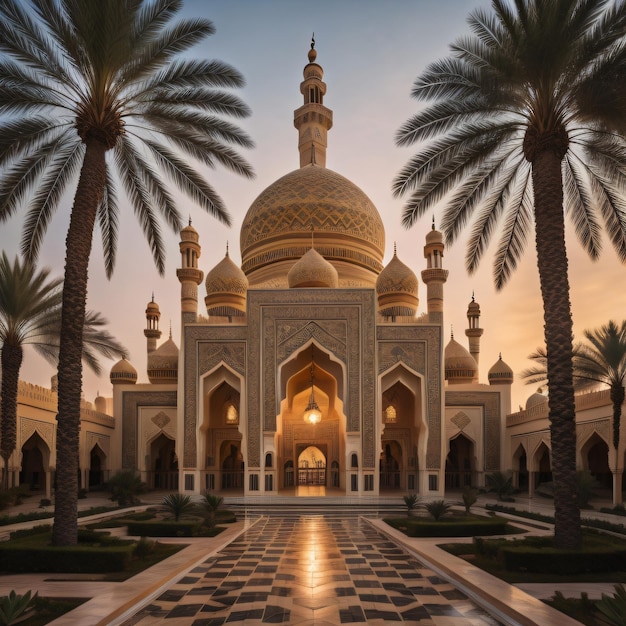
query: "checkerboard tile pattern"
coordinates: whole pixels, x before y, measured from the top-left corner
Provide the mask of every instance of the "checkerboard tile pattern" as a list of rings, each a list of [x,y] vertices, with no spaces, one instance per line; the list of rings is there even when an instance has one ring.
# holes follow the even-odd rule
[[[340,624],[417,624],[421,626],[498,626],[498,622],[475,605],[464,595],[367,523],[354,518],[339,520],[308,515],[263,519],[223,550],[192,570],[137,614],[125,622],[124,626],[149,626],[160,624],[171,626],[218,626],[229,624],[248,626],[266,624],[333,626]]]

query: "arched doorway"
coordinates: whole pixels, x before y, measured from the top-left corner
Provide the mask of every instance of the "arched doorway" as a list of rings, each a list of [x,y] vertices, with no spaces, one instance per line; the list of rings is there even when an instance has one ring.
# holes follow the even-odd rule
[[[318,446],[312,445],[305,446],[301,444],[298,448],[298,486],[326,486],[326,455]],[[322,445],[323,449],[327,447]]]
[[[446,489],[462,489],[466,487],[470,487],[476,482],[473,480],[474,466],[474,443],[463,434],[460,434],[450,441],[450,448],[446,460]]]
[[[150,453],[152,477],[152,488],[159,490],[163,490],[178,491],[178,463],[175,451],[175,441],[162,433],[152,441],[150,448]]]
[[[104,475],[104,470],[106,462],[106,456],[104,452],[98,444],[95,444],[90,452],[90,462],[88,480],[88,487],[91,489],[101,486],[105,482]]]
[[[585,444],[581,451],[584,466],[598,483],[605,488],[612,488],[612,475],[609,467],[608,460],[609,449],[607,443],[595,432]]]
[[[528,490],[529,484],[529,478],[527,458],[526,452],[523,446],[520,444],[514,454],[513,457],[514,484],[516,488],[522,491]]]
[[[226,441],[221,444],[220,456],[221,478],[221,490],[243,489],[244,479],[244,463],[242,454],[239,445],[240,441]]]
[[[380,490],[396,490],[401,488],[401,468],[403,468],[403,456],[401,446],[398,441],[393,440],[384,442],[384,448],[380,456],[379,467],[380,465]]]
[[[32,491],[42,491],[46,490],[46,470],[48,466],[50,452],[48,446],[38,433],[34,432],[29,438],[22,447],[22,461],[19,481],[21,485],[26,483]]]
[[[535,454],[536,464],[537,469],[536,474],[535,487],[542,483],[552,483],[552,476],[550,456],[550,452],[546,444],[542,442],[537,450]]]
[[[330,495],[330,489],[345,493],[346,485],[345,449],[346,445],[346,420],[341,399],[344,382],[343,365],[317,344],[311,342],[292,354],[280,367],[280,411],[276,419],[276,429],[273,443],[277,459],[276,467],[280,473],[276,481],[284,495]],[[310,409],[317,407],[313,419]]]

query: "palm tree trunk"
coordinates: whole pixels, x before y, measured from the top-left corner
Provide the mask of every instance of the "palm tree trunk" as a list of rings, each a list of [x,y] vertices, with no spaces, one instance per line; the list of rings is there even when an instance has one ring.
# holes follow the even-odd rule
[[[54,521],[52,539],[53,545],[75,545],[77,541],[77,504],[78,490],[80,413],[82,382],[82,360],[83,327],[85,318],[89,260],[97,211],[102,197],[106,176],[105,157],[106,147],[97,140],[87,139],[86,151],[76,192],[66,242],[66,254],[58,371],[57,457]]]
[[[569,295],[568,264],[565,245],[561,159],[559,152],[543,145],[532,161],[538,265],[544,312],[544,328],[547,356],[547,376],[549,388],[549,410],[554,488],[555,520],[555,547],[577,549],[582,543],[580,511],[577,501],[575,404],[574,397],[572,355],[573,328]]]
[[[621,385],[616,385],[610,387],[610,396],[613,407],[613,444],[616,450],[618,450],[620,437],[620,426],[622,407],[626,396],[624,387]]]
[[[0,452],[4,462],[2,485],[3,490],[9,488],[8,480],[9,460],[15,449],[16,443],[17,403],[19,375],[23,357],[23,350],[21,345],[14,345],[8,340],[2,345],[1,356],[2,381],[1,386],[1,403]]]

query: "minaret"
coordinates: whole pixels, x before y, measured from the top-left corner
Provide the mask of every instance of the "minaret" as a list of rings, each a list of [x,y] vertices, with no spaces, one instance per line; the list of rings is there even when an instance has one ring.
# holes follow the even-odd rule
[[[144,334],[147,339],[147,353],[149,354],[155,350],[157,341],[161,335],[159,328],[160,310],[158,304],[155,302],[153,293],[151,301],[147,305],[145,313],[146,315],[147,325],[144,331]]]
[[[326,85],[323,81],[323,68],[315,62],[316,55],[314,36],[311,41],[311,48],[308,54],[309,63],[305,67],[303,71],[304,80],[300,83],[300,90],[304,97],[304,105],[294,111],[294,125],[299,132],[299,138],[300,168],[313,163],[322,167],[326,167],[327,132],[332,126],[332,111],[323,105],[323,98],[326,93]]]
[[[468,326],[465,333],[469,341],[469,352],[474,358],[477,364],[479,364],[480,342],[480,338],[485,330],[479,327],[480,321],[480,307],[475,301],[474,294],[472,294],[472,299],[468,306],[467,312]]]
[[[182,267],[177,270],[177,276],[181,284],[181,307],[182,321],[183,325],[187,323],[195,323],[197,319],[198,289],[197,288],[203,279],[203,273],[198,267],[198,259],[201,254],[201,248],[199,244],[199,236],[196,230],[191,226],[191,220],[190,218],[188,226],[182,229],[180,234],[181,240],[179,244],[182,260]]]
[[[439,324],[443,324],[443,306],[444,302],[443,291],[443,286],[447,280],[448,274],[448,270],[442,268],[442,261],[444,248],[442,232],[435,230],[434,217],[431,230],[426,236],[426,244],[424,247],[424,256],[427,260],[427,268],[421,272],[422,280],[427,285],[427,308],[430,321]]]

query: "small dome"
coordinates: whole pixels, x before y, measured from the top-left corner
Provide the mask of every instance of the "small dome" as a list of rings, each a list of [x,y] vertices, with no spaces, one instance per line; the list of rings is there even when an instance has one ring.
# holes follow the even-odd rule
[[[160,311],[159,306],[154,300],[154,296],[151,301],[147,304],[146,309],[146,314],[150,314],[150,313],[158,315],[160,318]]]
[[[473,296],[471,301],[468,305],[468,310],[467,312],[468,316],[473,315],[480,315],[480,307],[478,303],[474,300]]]
[[[425,238],[426,244],[443,244],[443,236],[441,232],[435,229],[434,225],[433,223],[432,229],[427,233]]]
[[[122,384],[135,384],[137,381],[137,372],[130,362],[123,358],[111,367],[110,374],[110,381],[113,385]]]
[[[504,384],[512,384],[514,380],[513,370],[503,361],[501,355],[498,360],[489,370],[488,375],[489,384],[493,385]]]
[[[292,267],[289,271],[287,276],[289,288],[323,287],[328,288],[338,288],[338,273],[334,266],[329,262],[313,248],[310,248]]]
[[[102,413],[106,413],[106,398],[103,397],[98,394],[94,400],[95,410]]]
[[[471,382],[477,375],[478,367],[476,362],[467,349],[460,344],[452,337],[444,350],[445,377],[450,384]]]
[[[246,298],[248,287],[248,280],[243,271],[230,259],[228,251],[225,256],[207,275],[205,283],[207,294],[204,301],[209,315],[224,317],[243,316],[246,311]]]
[[[542,389],[540,387],[536,392],[531,395],[526,401],[525,410],[528,410],[534,407],[548,402],[548,397],[542,393]]]
[[[181,242],[188,242],[199,243],[199,235],[195,228],[191,227],[191,222],[189,222],[188,226],[184,227],[180,232],[180,236]]]
[[[171,337],[159,347],[148,355],[147,371],[150,382],[154,384],[161,383],[176,383],[178,374],[178,359],[179,353],[178,348]]]
[[[380,314],[386,316],[415,316],[419,302],[418,297],[418,279],[414,272],[398,258],[395,250],[391,260],[378,276],[376,283],[376,289],[378,300],[378,306]]]

